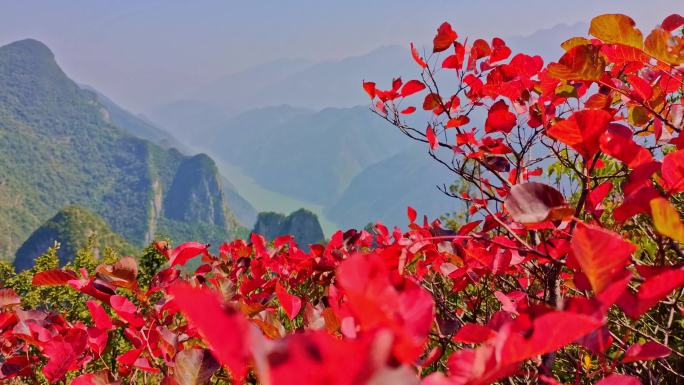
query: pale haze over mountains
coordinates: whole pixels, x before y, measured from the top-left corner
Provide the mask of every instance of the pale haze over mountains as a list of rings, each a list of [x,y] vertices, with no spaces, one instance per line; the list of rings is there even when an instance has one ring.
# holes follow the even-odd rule
[[[589,15],[616,12],[632,15],[642,29],[650,29],[672,12],[684,13],[682,0],[563,2],[536,1],[418,1],[396,0],[325,2],[311,0],[242,2],[159,0],[118,2],[13,0],[3,2],[0,13],[0,46],[31,37],[50,47],[63,71],[79,85],[97,92],[98,101],[107,109],[110,122],[131,134],[165,148],[176,148],[185,154],[208,153],[213,160],[203,159],[202,168],[212,174],[213,161],[221,174],[220,196],[226,195],[232,214],[246,227],[252,225],[258,211],[275,211],[287,214],[304,207],[317,213],[328,236],[333,228],[363,227],[370,221],[381,220],[390,225],[404,225],[407,204],[432,218],[457,209],[457,203],[440,193],[435,186],[454,182],[448,173],[428,158],[425,147],[417,146],[367,109],[367,98],[361,88],[361,80],[374,80],[386,86],[396,74],[406,79],[418,77],[418,71],[408,52],[409,41],[429,49],[437,25],[448,19],[460,35],[487,38],[503,36],[514,51],[541,55],[547,60],[554,60],[562,53],[558,45],[566,38],[587,34]]]

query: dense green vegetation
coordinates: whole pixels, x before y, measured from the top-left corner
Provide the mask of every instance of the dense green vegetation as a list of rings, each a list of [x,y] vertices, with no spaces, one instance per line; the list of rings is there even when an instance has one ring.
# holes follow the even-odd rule
[[[35,230],[17,251],[14,263],[15,267],[20,270],[30,268],[33,264],[35,258],[42,254],[57,242],[60,246],[56,253],[61,265],[73,260],[79,250],[89,245],[98,249],[98,254],[102,254],[108,248],[126,255],[135,253],[135,248],[125,241],[120,235],[116,234],[104,220],[88,210],[78,206],[68,206]]]

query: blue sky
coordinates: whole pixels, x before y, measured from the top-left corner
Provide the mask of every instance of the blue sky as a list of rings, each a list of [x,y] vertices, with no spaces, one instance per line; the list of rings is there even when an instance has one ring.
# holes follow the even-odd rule
[[[588,22],[593,15],[609,12],[625,13],[634,17],[643,29],[649,29],[670,13],[684,13],[684,0],[618,1],[584,1],[492,0],[488,1],[402,0],[252,0],[248,1],[216,0],[73,0],[48,1],[28,0],[3,0],[0,12],[0,45],[29,36],[50,45],[67,73],[78,81],[95,86],[124,105],[139,111],[176,96],[193,87],[250,66],[280,58],[303,58],[319,61],[361,54],[387,44],[429,43],[439,23],[447,19],[461,35],[490,37],[524,35],[562,23]]]

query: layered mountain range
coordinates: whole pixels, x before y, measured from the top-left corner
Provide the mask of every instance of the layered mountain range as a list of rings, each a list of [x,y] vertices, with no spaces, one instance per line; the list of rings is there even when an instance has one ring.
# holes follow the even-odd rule
[[[53,53],[43,44],[34,40],[23,40],[0,48],[0,183],[0,255],[10,259],[22,246],[22,258],[32,258],[39,248],[23,245],[32,233],[44,243],[37,228],[54,224],[56,218],[70,222],[75,216],[58,216],[66,206],[79,207],[98,218],[128,243],[140,247],[158,236],[167,236],[177,240],[200,239],[209,242],[219,242],[234,237],[255,221],[256,212],[219,174],[213,160],[205,155],[186,156],[175,148],[177,142],[168,134],[140,118],[128,113],[103,96],[80,86],[67,77],[57,64]],[[240,207],[242,225],[232,210],[233,206]]]

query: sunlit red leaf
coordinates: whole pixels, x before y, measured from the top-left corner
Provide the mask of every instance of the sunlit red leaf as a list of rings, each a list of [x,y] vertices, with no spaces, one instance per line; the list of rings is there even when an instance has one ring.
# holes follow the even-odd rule
[[[402,97],[407,97],[421,91],[427,87],[420,81],[416,80],[411,80],[404,84],[404,85],[401,89],[400,93]]]
[[[415,62],[422,68],[427,68],[427,65],[423,58],[420,55],[418,51],[415,47],[413,43],[410,43],[410,47],[412,56]]]
[[[654,341],[650,341],[643,344],[632,344],[626,351],[622,361],[624,363],[634,362],[637,361],[652,360],[669,356],[673,350],[665,346]]]
[[[440,52],[445,50],[449,48],[454,42],[458,36],[456,32],[454,32],[451,26],[448,22],[444,22],[437,30],[437,34],[434,39],[433,42],[434,45],[433,52]]]
[[[247,363],[250,358],[251,354],[247,339],[250,335],[249,326],[243,316],[229,306],[225,305],[219,295],[207,289],[192,287],[186,284],[177,284],[172,287],[170,292],[176,304],[189,320],[200,332],[206,339],[219,362],[226,366],[239,381],[246,375]]]
[[[496,332],[487,326],[476,324],[469,323],[462,326],[453,338],[455,342],[467,343],[471,343],[475,344],[482,343],[495,337],[496,336]]]
[[[71,280],[78,279],[78,275],[74,272],[70,270],[56,269],[36,273],[32,279],[32,284],[36,286],[54,286],[65,285]]]
[[[187,242],[182,244],[175,248],[171,254],[169,261],[169,266],[179,265],[184,266],[187,261],[199,255],[208,255],[208,245],[195,242]]]
[[[298,314],[301,309],[302,305],[302,300],[298,297],[289,293],[280,283],[277,283],[275,290],[275,292],[279,302],[285,311],[286,314],[290,320],[294,319]]]
[[[645,148],[637,144],[633,139],[633,132],[624,125],[610,124],[606,132],[600,138],[600,149],[607,154],[621,161],[631,168],[635,168],[642,164],[653,161],[651,153]]]
[[[370,99],[374,99],[376,95],[376,83],[372,82],[363,82],[363,87],[366,92],[370,98]]]
[[[635,27],[635,22],[628,16],[620,14],[605,14],[593,18],[590,25],[589,33],[607,43],[616,43],[639,48],[643,47],[643,37],[641,31]]]
[[[434,130],[429,124],[426,129],[426,133],[425,134],[429,145],[431,150],[434,150],[438,148],[439,144],[436,137]]]
[[[446,123],[445,128],[453,128],[460,127],[469,123],[470,121],[469,117],[464,115],[462,115],[451,119]]]
[[[510,111],[508,106],[505,101],[499,100],[491,106],[485,123],[485,132],[500,132],[509,133],[516,124],[516,116]]]
[[[99,329],[104,330],[111,330],[113,327],[112,321],[102,306],[97,302],[89,299],[86,303],[91,315],[92,320]]]
[[[574,256],[590,283],[595,293],[599,293],[609,285],[618,274],[622,273],[636,247],[617,234],[596,226],[581,223],[577,223],[571,242],[571,246]]]
[[[441,98],[438,94],[432,93],[429,94],[424,97],[423,108],[425,110],[433,110],[441,106],[442,102]]]
[[[684,150],[679,150],[666,155],[663,160],[661,171],[663,179],[665,183],[665,188],[672,194],[682,192],[684,192]]]
[[[138,312],[138,308],[131,301],[125,297],[120,295],[113,295],[110,299],[110,304],[112,308],[120,318],[131,324],[132,327],[138,328],[142,327],[145,323],[145,321]]]
[[[644,313],[649,310],[674,290],[684,285],[684,270],[674,268],[648,278],[640,285],[636,296],[626,291],[618,301],[618,304],[629,317],[636,320]]]
[[[582,45],[572,48],[562,56],[558,63],[551,63],[548,67],[548,75],[563,80],[577,80],[596,81],[600,79],[604,72],[606,64],[604,59],[600,55],[598,47],[591,45]]]
[[[409,220],[410,223],[414,223],[416,219],[417,213],[415,209],[409,206],[408,208],[407,206],[407,216]]]
[[[606,131],[612,118],[611,114],[603,110],[583,110],[574,113],[570,118],[563,120],[552,125],[547,131],[547,135],[558,140],[574,149],[587,160],[591,159],[599,150],[599,143],[601,135]]]

